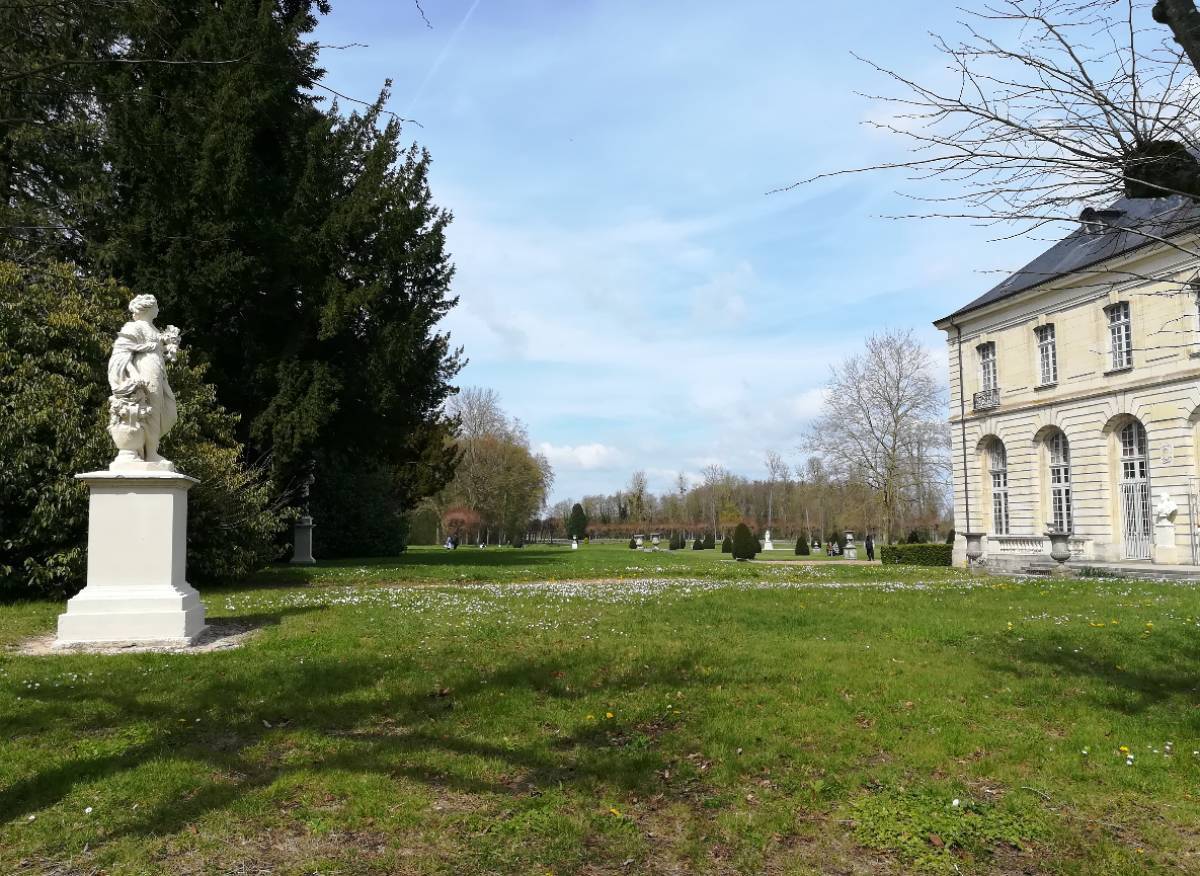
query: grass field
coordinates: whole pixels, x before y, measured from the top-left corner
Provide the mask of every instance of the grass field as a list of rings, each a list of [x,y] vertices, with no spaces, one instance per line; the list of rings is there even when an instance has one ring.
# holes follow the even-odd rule
[[[1035,873],[1112,874],[1200,872],[1200,599],[1189,585],[1094,580],[1017,582],[939,571],[824,563],[786,565],[733,564],[709,553],[637,554],[625,548],[593,546],[573,553],[562,549],[418,551],[400,559],[266,571],[252,587],[205,592],[210,618],[241,618],[262,631],[239,650],[200,655],[24,656],[0,649],[0,873],[422,874]],[[0,606],[0,648],[51,629],[59,603]]]

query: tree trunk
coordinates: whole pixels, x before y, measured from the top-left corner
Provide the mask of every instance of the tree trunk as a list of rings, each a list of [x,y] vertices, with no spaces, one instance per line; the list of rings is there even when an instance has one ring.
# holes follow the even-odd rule
[[[1196,6],[1195,0],[1157,0],[1152,10],[1154,20],[1169,27],[1175,38],[1196,70],[1200,75],[1200,11]]]

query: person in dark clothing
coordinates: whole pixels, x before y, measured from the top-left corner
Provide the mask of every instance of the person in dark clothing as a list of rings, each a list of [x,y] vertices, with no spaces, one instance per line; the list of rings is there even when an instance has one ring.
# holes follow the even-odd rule
[[[865,545],[866,556],[869,561],[873,561],[875,559],[874,552],[874,541],[872,535],[868,534],[865,539],[864,547]]]

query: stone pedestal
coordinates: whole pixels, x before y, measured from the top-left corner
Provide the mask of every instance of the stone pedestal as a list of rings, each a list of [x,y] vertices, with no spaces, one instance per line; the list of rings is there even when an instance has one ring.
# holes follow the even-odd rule
[[[86,588],[68,602],[66,613],[59,617],[56,646],[109,642],[144,642],[190,644],[205,628],[204,610],[198,594],[186,581],[187,492],[198,480],[172,471],[98,471],[75,476],[90,488],[87,577]]]
[[[857,549],[854,540],[854,534],[850,531],[845,532],[846,543],[843,552],[844,558],[848,560],[857,560]]]
[[[764,535],[763,542],[763,551],[769,551],[774,550],[774,546],[771,537],[770,530],[767,530]]]
[[[312,550],[314,525],[311,516],[301,516],[294,526],[293,555],[289,563],[296,564],[311,565],[316,563]]]
[[[1153,562],[1157,564],[1176,564],[1180,561],[1175,542],[1175,523],[1169,519],[1158,521],[1155,526],[1153,557]]]

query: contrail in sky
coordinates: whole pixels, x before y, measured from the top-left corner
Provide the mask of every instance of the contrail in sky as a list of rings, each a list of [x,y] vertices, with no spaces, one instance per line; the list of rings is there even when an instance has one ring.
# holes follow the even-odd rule
[[[449,38],[411,99],[409,106],[404,115],[411,117],[413,113],[413,109],[423,96],[426,89],[445,61],[454,47],[459,37],[480,4],[482,0],[475,0]]]

